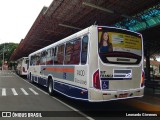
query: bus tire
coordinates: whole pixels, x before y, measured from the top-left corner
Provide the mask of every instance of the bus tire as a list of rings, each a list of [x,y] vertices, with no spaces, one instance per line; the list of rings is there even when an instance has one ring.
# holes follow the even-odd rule
[[[53,85],[53,81],[50,77],[48,85],[48,91],[49,95],[52,95],[50,96],[54,95]]]

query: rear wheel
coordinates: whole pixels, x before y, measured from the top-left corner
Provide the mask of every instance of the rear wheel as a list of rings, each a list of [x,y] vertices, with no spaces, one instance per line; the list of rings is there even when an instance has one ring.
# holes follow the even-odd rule
[[[49,79],[48,87],[48,91],[49,95],[53,95],[54,94],[53,85],[53,80],[51,79]]]

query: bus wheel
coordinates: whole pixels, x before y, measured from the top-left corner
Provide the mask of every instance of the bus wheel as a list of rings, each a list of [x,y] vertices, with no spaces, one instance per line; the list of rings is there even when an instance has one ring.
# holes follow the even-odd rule
[[[53,87],[53,81],[54,80],[50,79],[48,85],[48,91],[49,95],[53,95],[54,94]]]

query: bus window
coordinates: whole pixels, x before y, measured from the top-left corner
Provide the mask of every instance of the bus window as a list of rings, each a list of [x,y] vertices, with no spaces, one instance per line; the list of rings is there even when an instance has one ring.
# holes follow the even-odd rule
[[[88,50],[87,52],[88,48],[88,35],[87,35],[83,37],[82,40],[82,45],[81,58],[81,64],[86,64],[87,60],[87,54]]]
[[[40,65],[45,65],[46,63],[46,51],[42,51],[44,52],[41,52]]]
[[[66,43],[65,55],[65,59],[64,64],[79,64],[80,58],[80,52],[81,44],[80,39]]]
[[[33,66],[33,56],[31,56],[30,60],[31,58],[30,62],[30,66]]]
[[[122,29],[106,28],[105,27],[97,30],[100,30],[98,31],[99,39],[97,40],[99,45],[98,49],[100,58],[101,59],[103,63],[116,64],[127,64],[129,65],[138,64],[141,62],[142,56],[142,39],[140,35],[139,34],[128,31],[120,30]]]
[[[28,59],[24,59],[24,64],[27,64],[28,63]]]
[[[31,60],[30,65],[32,66],[36,65],[36,60],[35,62],[36,55],[32,55],[34,56],[31,56]]]
[[[56,46],[53,53],[55,54],[53,54],[54,56],[54,64],[55,64],[59,63],[57,61],[57,48]]]
[[[56,46],[57,51],[56,55],[57,59],[54,60],[54,64],[63,64],[64,54],[64,44],[61,45],[60,44],[57,48]]]
[[[51,51],[52,54],[51,55],[53,59],[54,53],[54,48],[51,49],[52,53]]]
[[[73,64],[79,64],[80,60],[80,56],[81,44],[81,40],[79,39],[75,41],[74,40],[74,45],[73,58]]]
[[[37,66],[38,65],[40,64],[40,53],[37,53],[36,56],[35,60],[37,61],[35,61]]]
[[[65,55],[65,59],[64,64],[71,64],[72,60],[71,59],[73,52],[73,43],[74,45],[73,41],[66,43]]]
[[[53,65],[53,60],[52,53],[52,49],[48,49],[47,51],[46,60],[46,65]]]

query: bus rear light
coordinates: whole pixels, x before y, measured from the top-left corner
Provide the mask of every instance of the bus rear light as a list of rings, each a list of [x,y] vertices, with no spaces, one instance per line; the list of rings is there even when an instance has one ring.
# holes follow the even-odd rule
[[[144,71],[142,71],[142,75],[141,82],[141,87],[145,86],[144,85],[145,75]]]
[[[100,89],[100,83],[99,74],[99,70],[97,70],[93,75],[93,84],[94,88],[99,89]]]
[[[23,67],[23,72],[27,72],[25,70],[25,67]]]
[[[102,27],[98,27],[98,30],[102,30]]]

